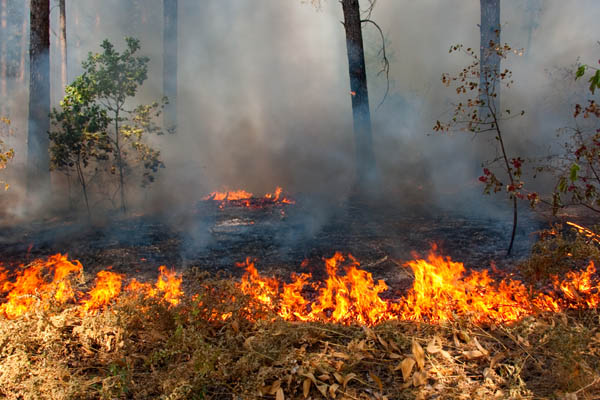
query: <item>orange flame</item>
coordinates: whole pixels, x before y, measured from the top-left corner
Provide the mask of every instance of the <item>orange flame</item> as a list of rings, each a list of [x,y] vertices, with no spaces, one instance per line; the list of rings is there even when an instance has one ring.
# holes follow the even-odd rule
[[[243,292],[274,311],[285,320],[331,322],[336,323],[374,325],[383,321],[396,319],[436,323],[463,318],[479,323],[499,323],[513,321],[543,311],[556,312],[570,308],[596,308],[600,303],[600,285],[592,279],[596,271],[592,262],[585,271],[568,273],[562,282],[555,278],[554,293],[532,293],[518,280],[506,279],[496,282],[489,274],[487,270],[466,272],[463,264],[435,254],[435,247],[426,259],[411,260],[406,265],[412,269],[414,276],[413,286],[405,296],[391,300],[380,297],[388,288],[384,281],[374,282],[371,274],[359,268],[359,263],[350,255],[344,268],[345,274],[341,275],[338,271],[345,258],[339,253],[324,261],[328,277],[324,284],[310,283],[311,274],[293,275],[291,283],[280,283],[277,279],[260,277],[253,263],[246,262],[246,272],[239,286]],[[311,292],[305,288],[312,288],[318,292],[314,301],[309,300]]]
[[[262,198],[254,197],[253,194],[244,190],[228,191],[219,192],[217,191],[211,193],[203,198],[203,200],[220,202],[219,208],[224,208],[225,204],[230,204],[232,203],[236,205],[250,208],[251,207],[261,207],[270,204],[295,204],[294,200],[282,196],[284,190],[280,187],[276,187],[275,192],[265,194]]]
[[[0,270],[0,285],[1,293],[7,293],[5,302],[0,305],[0,314],[4,314],[8,318],[15,318],[32,309],[41,302],[46,304],[50,299],[64,304],[74,298],[74,293],[69,276],[76,273],[80,278],[83,270],[82,265],[77,261],[69,262],[66,255],[57,254],[50,257],[46,261],[36,260],[27,267],[23,267],[14,274],[14,282],[10,281],[8,272],[4,269]]]
[[[94,312],[106,307],[119,298],[123,293],[123,275],[106,270],[97,274],[94,287],[86,294],[75,291],[72,286],[72,279],[75,274],[81,281],[83,277],[83,267],[79,261],[69,261],[66,255],[56,254],[45,260],[36,260],[26,267],[22,266],[15,272],[11,273],[6,269],[0,266],[0,314],[11,320],[27,313],[35,311],[40,304],[43,309],[47,309],[52,302],[63,304],[71,301],[76,304],[85,312]],[[173,306],[178,305],[181,298],[184,294],[181,288],[182,278],[174,271],[170,271],[163,265],[159,269],[159,275],[155,284],[145,283],[132,279],[125,289],[126,294],[137,294],[147,298],[157,298]]]
[[[83,301],[82,305],[83,311],[97,310],[109,305],[112,301],[118,297],[121,291],[123,275],[109,271],[101,271],[97,274],[95,287],[90,291],[88,300]]]

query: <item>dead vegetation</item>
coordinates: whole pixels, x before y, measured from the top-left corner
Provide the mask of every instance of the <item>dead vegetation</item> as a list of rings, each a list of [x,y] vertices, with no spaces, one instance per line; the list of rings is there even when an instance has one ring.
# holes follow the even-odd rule
[[[183,280],[188,283],[185,296],[176,307],[158,297],[137,296],[132,292],[123,293],[114,304],[96,313],[85,313],[74,304],[57,304],[48,296],[39,301],[35,310],[20,318],[0,320],[0,396],[9,399],[111,399],[119,398],[204,399],[371,399],[454,398],[458,399],[527,398],[595,399],[600,397],[600,316],[596,310],[575,310],[564,313],[548,313],[526,318],[514,324],[481,326],[460,320],[440,325],[391,321],[370,328],[332,324],[285,322],[261,304],[242,294],[234,281],[191,270]]]

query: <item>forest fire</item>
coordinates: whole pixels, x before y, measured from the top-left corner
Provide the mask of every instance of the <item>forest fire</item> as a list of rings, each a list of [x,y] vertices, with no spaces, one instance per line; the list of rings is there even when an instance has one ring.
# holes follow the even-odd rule
[[[360,268],[360,263],[350,255],[344,257],[340,252],[324,260],[327,277],[323,282],[311,282],[312,274],[293,274],[290,284],[274,278],[261,276],[250,258],[237,265],[247,270],[237,288],[253,301],[278,314],[282,319],[292,321],[335,323],[372,326],[388,320],[415,321],[433,323],[462,319],[482,324],[511,322],[541,312],[558,312],[563,310],[581,308],[597,308],[600,303],[600,283],[595,275],[596,270],[592,261],[584,271],[570,271],[562,281],[555,276],[552,289],[546,293],[532,293],[519,281],[510,279],[494,280],[486,270],[467,272],[463,264],[438,255],[434,247],[426,259],[416,259],[405,264],[414,274],[414,285],[402,296],[386,295],[390,290],[383,280],[375,281],[370,273]],[[65,255],[57,254],[45,260],[37,260],[12,274],[5,270],[0,270],[0,288],[3,299],[0,311],[6,318],[13,319],[37,309],[40,303],[47,310],[51,304],[75,304],[84,313],[94,313],[118,301],[121,296],[138,296],[156,299],[170,306],[178,306],[184,294],[181,288],[182,278],[162,265],[159,269],[159,276],[155,284],[140,282],[134,279],[124,287],[125,276],[108,270],[97,273],[94,286],[86,294],[73,289],[73,279],[83,279],[83,266],[77,261],[69,261]],[[212,320],[227,320],[232,314],[215,315],[211,310]]]
[[[219,202],[219,208],[223,208],[226,206],[256,208],[262,208],[266,206],[277,204],[284,204],[286,205],[295,204],[295,201],[283,195],[283,189],[277,186],[274,192],[265,194],[263,197],[255,197],[253,193],[248,192],[244,190],[226,191],[221,192],[215,191],[204,197],[202,200],[207,201]]]
[[[95,312],[109,305],[123,295],[133,295],[160,299],[172,305],[177,305],[183,293],[180,288],[182,280],[174,271],[169,271],[163,265],[159,269],[159,276],[155,284],[142,283],[134,279],[123,289],[124,276],[106,269],[97,273],[94,287],[87,294],[75,291],[72,284],[74,276],[80,282],[83,278],[83,267],[79,261],[69,261],[66,255],[56,254],[45,260],[39,259],[11,274],[4,270],[0,270],[0,295],[4,298],[0,307],[0,311],[6,318],[13,319],[35,310],[41,303],[46,310],[53,303],[63,304],[68,303],[74,303],[81,307],[82,312]]]
[[[339,252],[325,261],[328,277],[324,283],[310,282],[311,274],[295,275],[291,284],[280,282],[274,279],[259,277],[253,262],[246,260],[246,271],[240,288],[247,294],[269,307],[278,304],[275,310],[283,318],[289,320],[375,325],[385,320],[403,320],[436,323],[463,318],[478,323],[500,323],[514,321],[539,312],[556,312],[567,309],[580,308],[596,308],[600,300],[600,282],[592,276],[597,271],[591,262],[585,271],[568,273],[563,281],[555,277],[551,293],[531,293],[520,281],[507,279],[496,282],[486,270],[466,272],[463,264],[438,255],[433,249],[427,258],[410,261],[406,264],[414,274],[413,287],[402,297],[384,299],[379,295],[388,290],[388,286],[381,280],[376,283],[369,272],[359,269],[358,261],[349,254],[347,261]],[[315,301],[309,301],[311,291],[317,293]],[[344,276],[337,272],[343,266]]]

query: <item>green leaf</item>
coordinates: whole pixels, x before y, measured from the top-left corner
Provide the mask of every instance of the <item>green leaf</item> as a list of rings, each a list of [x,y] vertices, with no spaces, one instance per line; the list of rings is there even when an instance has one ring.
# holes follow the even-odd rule
[[[573,183],[574,182],[577,180],[578,176],[578,172],[580,169],[579,165],[575,163],[571,166],[570,171],[570,179]]]
[[[586,68],[588,66],[584,65],[580,65],[576,72],[576,80],[583,76],[585,74]]]
[[[596,70],[596,73],[589,79],[590,85],[589,89],[593,95],[594,93],[596,88],[600,88],[600,70]]]

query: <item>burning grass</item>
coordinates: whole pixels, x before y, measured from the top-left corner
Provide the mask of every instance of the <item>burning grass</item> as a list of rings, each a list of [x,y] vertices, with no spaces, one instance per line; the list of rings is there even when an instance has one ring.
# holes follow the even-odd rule
[[[244,190],[224,191],[216,191],[211,193],[203,198],[204,201],[212,201],[218,203],[221,209],[226,206],[235,207],[258,208],[263,208],[272,205],[288,205],[295,204],[295,201],[288,196],[285,196],[281,187],[277,187],[273,193],[268,193],[261,197],[257,197],[253,194]]]
[[[328,278],[323,282],[313,282],[308,274],[298,275],[289,283],[261,276],[251,259],[242,264],[247,273],[240,283],[191,270],[183,278],[161,267],[156,283],[137,282],[109,270],[99,273],[88,291],[84,291],[82,265],[61,255],[39,260],[13,273],[0,269],[3,316],[0,320],[0,395],[10,399],[33,398],[71,399],[114,398],[216,399],[289,398],[381,399],[426,398],[597,398],[600,394],[600,316],[597,311],[598,285],[592,266],[557,279],[548,293],[532,293],[516,280],[493,280],[487,272],[466,272],[462,265],[433,253],[426,259],[408,263],[416,279],[413,288],[404,296],[395,296],[382,281],[377,282],[351,257],[338,254],[325,261]]]

